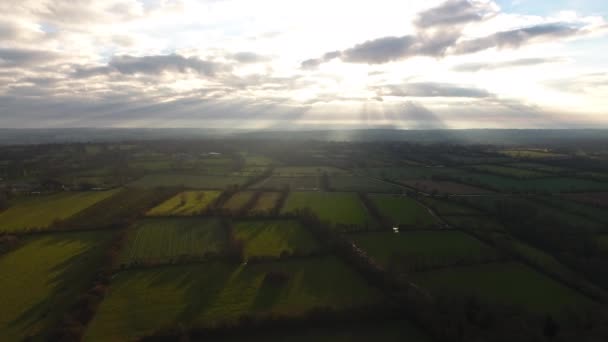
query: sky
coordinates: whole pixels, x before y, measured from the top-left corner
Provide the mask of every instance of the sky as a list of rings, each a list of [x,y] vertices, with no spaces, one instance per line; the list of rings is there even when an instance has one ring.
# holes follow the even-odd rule
[[[521,128],[608,128],[608,2],[604,0],[438,0],[410,1],[394,0],[355,1],[337,0],[23,0],[0,2],[0,128],[129,127],[166,127],[260,129],[365,128],[387,127],[404,129]]]

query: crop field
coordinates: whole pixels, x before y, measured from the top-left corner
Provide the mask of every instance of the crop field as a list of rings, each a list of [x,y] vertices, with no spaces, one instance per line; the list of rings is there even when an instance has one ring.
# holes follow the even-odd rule
[[[231,211],[236,212],[242,209],[251,199],[255,192],[249,191],[245,191],[243,192],[239,192],[233,195],[222,207]]]
[[[407,226],[415,228],[426,228],[438,225],[438,220],[423,206],[411,198],[395,195],[391,195],[371,194],[370,198],[378,209],[381,215],[387,218],[396,225],[403,226]]]
[[[458,228],[467,229],[479,230],[486,231],[497,231],[504,232],[505,230],[504,226],[495,220],[489,217],[483,216],[470,216],[457,215],[453,216],[441,216],[449,224]]]
[[[58,233],[41,235],[26,239],[23,245],[5,255],[0,256],[0,301],[2,310],[0,310],[0,341],[20,341],[29,336],[42,336],[48,333],[48,329],[62,318],[62,314],[74,301],[77,294],[86,289],[95,273],[97,265],[103,252],[103,247],[112,235],[105,232],[88,232],[84,233]]]
[[[480,211],[470,207],[456,203],[427,197],[423,197],[419,199],[426,205],[442,216],[447,215],[482,215],[484,214]]]
[[[257,183],[252,186],[252,188],[257,189],[272,189],[279,190],[288,187],[292,190],[319,190],[319,177],[315,176],[286,177],[272,175],[272,176],[267,178],[262,181]]]
[[[561,158],[566,157],[566,155],[539,150],[523,149],[521,150],[504,150],[499,152],[505,155],[516,158],[535,159],[548,159]]]
[[[457,176],[466,174],[465,170],[460,169],[443,167],[405,166],[399,167],[389,167],[375,168],[357,169],[356,174],[377,178],[396,180],[429,179],[434,176]]]
[[[153,160],[136,160],[129,163],[129,167],[137,169],[142,169],[142,170],[154,172],[167,171],[171,169],[173,164],[170,160],[162,159],[155,159]]]
[[[135,262],[165,262],[183,256],[192,256],[201,257],[208,253],[218,253],[223,251],[227,242],[227,236],[218,221],[214,219],[192,218],[156,218],[143,220],[130,230],[127,242],[122,251],[119,259],[121,264],[127,264]]]
[[[281,196],[280,192],[263,192],[258,199],[256,203],[250,212],[268,212],[272,210],[276,207],[277,203]]]
[[[403,320],[397,321],[387,321],[370,325],[362,323],[355,326],[351,325],[345,326],[335,326],[330,328],[304,329],[293,329],[289,332],[277,333],[270,333],[254,334],[248,335],[247,340],[251,342],[280,342],[284,341],[297,342],[367,342],[371,341],[390,342],[430,342],[431,339],[415,327],[410,322]],[[236,339],[228,338],[221,340],[225,342],[242,342],[242,339]]]
[[[471,266],[455,267],[426,272],[418,273],[413,276],[415,282],[437,295],[476,296],[484,301],[525,308],[533,312],[541,314],[547,313],[558,314],[571,307],[580,308],[590,304],[590,300],[573,290],[566,287],[522,264],[514,262],[493,263]]]
[[[367,192],[390,193],[398,193],[402,191],[402,187],[383,181],[362,176],[349,176],[330,176],[329,181],[330,189],[338,191]]]
[[[180,193],[148,211],[146,215],[151,216],[175,216],[173,215],[186,216],[195,215],[205,210],[210,204],[214,202],[221,193],[220,191],[186,191]]]
[[[333,192],[329,193],[311,192],[291,192],[282,210],[283,213],[288,213],[300,209],[308,208],[314,212],[321,220],[329,221],[333,224],[358,225],[360,226],[373,224],[373,222],[366,209],[360,201],[356,194],[352,193],[341,193]]]
[[[540,178],[550,176],[547,174],[542,172],[525,169],[521,168],[517,168],[499,165],[477,165],[468,167],[474,171],[488,172],[496,175],[509,177],[516,178],[523,178],[521,179],[530,178]]]
[[[407,180],[399,182],[417,190],[426,193],[433,193],[435,192],[441,194],[482,194],[491,193],[491,191],[477,187],[465,184],[449,181],[421,180]]]
[[[148,175],[130,184],[134,187],[144,188],[165,187],[178,187],[182,186],[187,188],[200,189],[223,189],[232,185],[239,185],[245,183],[248,178],[246,177],[210,175],[196,175],[174,174],[154,174],[152,175]]]
[[[26,230],[30,228],[47,228],[57,220],[64,220],[101,201],[110,197],[118,192],[116,189],[111,191],[89,192],[64,192],[51,195],[41,195],[21,197],[12,202],[10,206],[7,210],[0,212],[0,232],[16,232]]]
[[[465,176],[461,177],[462,181],[470,184],[484,186],[491,188],[498,191],[511,192],[548,192],[552,193],[559,192],[576,192],[594,190],[608,190],[608,183],[604,183],[591,180],[573,178],[559,177],[553,177],[534,179],[516,179],[487,174],[482,174],[470,173]]]
[[[444,230],[445,231],[420,231],[399,233],[385,232],[359,233],[350,235],[356,245],[365,251],[380,264],[390,269],[412,271],[422,269],[461,264],[467,264],[495,260],[498,254],[496,250],[471,236],[461,232]]]
[[[293,254],[308,254],[318,251],[320,247],[312,235],[296,221],[282,220],[267,220],[257,221],[245,221],[237,222],[234,227],[234,231],[237,239],[244,242],[244,253],[246,258],[254,256],[258,256],[279,257],[282,253]]]
[[[608,207],[608,192],[590,192],[588,193],[580,193],[564,194],[565,197],[582,203],[593,205],[604,208]]]
[[[212,263],[194,266],[163,267],[150,270],[121,272],[112,281],[109,291],[85,334],[84,341],[104,341],[122,339],[132,340],[137,337],[171,325],[178,321],[185,325],[212,325],[222,322],[233,321],[243,314],[257,314],[274,313],[296,315],[319,306],[349,308],[376,302],[382,298],[379,291],[367,285],[361,277],[340,260],[330,257],[237,266],[221,263]],[[285,275],[286,281],[276,283],[264,279],[269,272],[279,272]]]
[[[150,189],[128,189],[121,190],[115,195],[100,202],[84,210],[73,216],[65,222],[65,226],[77,228],[98,228],[116,224],[123,224],[127,220],[135,217],[148,211],[151,207],[156,205],[174,193],[168,190]]]
[[[282,166],[274,169],[273,173],[276,175],[289,177],[308,176],[312,176],[319,175],[323,173],[327,173],[328,175],[341,174],[346,174],[347,171],[333,167],[321,166]]]

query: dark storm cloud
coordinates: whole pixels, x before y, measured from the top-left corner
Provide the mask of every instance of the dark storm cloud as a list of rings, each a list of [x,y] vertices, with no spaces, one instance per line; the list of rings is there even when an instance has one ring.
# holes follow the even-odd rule
[[[455,66],[452,70],[460,72],[475,72],[483,70],[493,70],[506,68],[521,67],[538,65],[554,63],[562,63],[568,61],[563,58],[523,58],[504,62],[494,63],[468,63]]]
[[[34,64],[44,64],[53,61],[58,57],[55,53],[47,51],[26,49],[22,49],[0,48],[0,67],[15,67],[30,66]]]
[[[196,57],[185,57],[175,54],[163,55],[136,57],[126,55],[122,56],[116,56],[110,61],[109,66],[115,69],[122,74],[151,74],[155,75],[165,72],[177,72],[184,73],[190,71],[196,72],[203,75],[212,76],[219,71],[225,70],[225,65],[214,62],[202,60]]]
[[[494,96],[486,90],[471,87],[467,87],[450,84],[426,82],[427,83],[410,83],[395,85],[388,85],[382,86],[377,89],[379,95],[385,96],[408,97],[451,97],[474,98],[488,98]]]
[[[493,10],[488,4],[480,3],[476,3],[466,0],[450,0],[439,6],[420,13],[415,21],[415,25],[421,28],[427,28],[435,26],[444,26],[457,25],[484,20],[489,15],[493,14]]]
[[[581,29],[573,27],[563,23],[552,23],[511,30],[497,33],[484,37],[470,40],[459,43],[454,49],[454,53],[459,54],[469,54],[492,48],[517,48],[527,43],[563,38],[574,36],[580,33]]]
[[[272,59],[267,56],[260,55],[252,52],[239,52],[229,56],[229,58],[237,61],[244,64],[257,63],[270,61]]]

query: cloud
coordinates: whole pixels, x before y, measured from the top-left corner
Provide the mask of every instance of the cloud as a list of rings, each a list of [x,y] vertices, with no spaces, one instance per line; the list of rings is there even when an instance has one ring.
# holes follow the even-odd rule
[[[56,53],[48,51],[28,49],[10,48],[0,48],[0,67],[19,67],[30,66],[36,64],[45,64],[55,60],[58,56]]]
[[[413,97],[449,97],[472,98],[488,98],[493,96],[492,94],[485,90],[477,88],[444,83],[423,82],[419,83],[410,83],[395,85],[387,85],[381,86],[376,89],[379,96]]]
[[[267,56],[260,55],[253,52],[239,52],[229,56],[229,58],[237,61],[240,63],[247,64],[256,63],[267,62],[271,60],[271,58]]]
[[[508,68],[531,66],[544,64],[559,63],[563,63],[568,61],[568,59],[559,57],[555,57],[551,58],[525,58],[508,61],[494,63],[490,62],[486,63],[467,63],[458,65],[452,68],[452,70],[460,72],[475,72],[483,70],[492,70]]]
[[[584,32],[581,28],[574,27],[565,23],[553,23],[549,24],[544,24],[522,28],[496,33],[485,37],[464,41],[455,46],[453,52],[456,54],[469,54],[492,48],[518,48],[523,45],[528,43],[549,41],[574,36]]]
[[[485,20],[497,13],[497,8],[492,3],[486,2],[463,0],[450,0],[439,6],[420,13],[414,23],[417,27],[424,28],[439,26],[445,27],[446,26],[460,25]]]
[[[136,57],[126,55],[122,56],[116,56],[110,61],[109,66],[115,69],[122,74],[159,74],[163,72],[175,72],[184,73],[189,71],[193,71],[206,76],[212,76],[219,71],[225,70],[226,66],[222,64],[214,62],[202,60],[196,57],[185,57],[175,54],[163,55]]]
[[[316,69],[319,65],[323,63],[328,62],[341,56],[343,52],[339,51],[333,51],[331,52],[325,53],[321,58],[315,59],[310,59],[306,60],[301,63],[301,68],[305,70],[309,70]]]

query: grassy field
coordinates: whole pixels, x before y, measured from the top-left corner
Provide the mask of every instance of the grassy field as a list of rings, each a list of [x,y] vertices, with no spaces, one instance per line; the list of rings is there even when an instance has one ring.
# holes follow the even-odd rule
[[[196,175],[174,174],[155,174],[153,175],[148,175],[132,183],[131,186],[140,188],[169,187],[177,187],[181,186],[194,189],[223,189],[232,185],[239,185],[245,183],[248,178],[246,177],[227,176],[211,175]]]
[[[608,235],[599,235],[596,240],[599,248],[601,248],[599,249],[605,253],[608,253]]]
[[[281,194],[277,192],[263,192],[256,203],[250,212],[265,212],[272,211],[276,207],[277,203],[281,196]]]
[[[341,193],[333,192],[329,193],[313,192],[291,192],[282,210],[283,213],[293,212],[294,210],[308,208],[314,212],[321,220],[325,220],[335,224],[358,225],[369,225],[373,223],[371,218],[355,193]]]
[[[540,150],[531,150],[523,149],[521,150],[504,150],[499,152],[505,155],[516,158],[537,159],[562,158],[567,156],[563,154],[556,153]]]
[[[486,231],[498,231],[502,232],[505,231],[504,226],[495,220],[489,217],[485,216],[457,216],[441,216],[449,224],[455,227],[465,229],[481,230]]]
[[[185,191],[171,198],[150,210],[148,211],[146,215],[151,216],[168,216],[179,215],[184,216],[195,215],[205,210],[221,193],[220,191]]]
[[[283,252],[291,254],[294,253],[307,254],[319,250],[319,245],[312,235],[296,221],[282,220],[257,220],[255,221],[247,221],[237,222],[234,226],[234,231],[237,239],[244,242],[244,250],[246,259],[253,256],[262,256],[279,257]]]
[[[207,253],[217,253],[223,251],[227,243],[226,234],[222,232],[222,228],[217,220],[213,219],[191,218],[157,218],[143,220],[130,230],[128,240],[123,249],[119,261],[126,264],[139,261],[158,262],[165,262],[183,255],[194,256],[203,256]]]
[[[566,198],[574,200],[583,203],[605,208],[608,207],[608,192],[594,192],[592,193],[581,193],[565,194]]]
[[[84,233],[59,233],[43,235],[26,239],[24,245],[0,257],[0,341],[19,341],[28,336],[44,335],[52,325],[56,324],[78,295],[86,289],[95,273],[104,247],[111,235],[105,232],[88,232]]]
[[[482,215],[483,213],[478,210],[456,203],[444,200],[441,200],[428,197],[421,197],[420,200],[440,215]]]
[[[401,183],[415,189],[426,193],[453,194],[482,194],[491,193],[491,191],[477,187],[465,184],[449,181],[421,180],[404,180],[399,182]]]
[[[358,275],[338,259],[328,257],[293,261],[287,261],[236,266],[222,263],[213,263],[195,266],[163,267],[150,270],[121,272],[113,279],[108,293],[99,308],[85,335],[84,341],[132,340],[142,335],[178,322],[184,325],[213,325],[222,321],[236,320],[242,314],[258,314],[271,313],[297,315],[318,306],[347,308],[375,302],[381,298],[379,291],[368,286]],[[264,280],[268,272],[281,272],[287,276],[286,282],[276,284]]]
[[[315,176],[323,173],[327,173],[328,175],[339,174],[343,174],[347,173],[347,171],[333,167],[321,166],[283,166],[275,168],[273,173],[276,175],[291,177],[308,176]]]
[[[117,189],[112,191],[88,192],[64,192],[51,195],[45,195],[21,197],[12,202],[10,207],[6,210],[0,213],[0,232],[15,232],[25,230],[29,228],[45,228],[49,226],[56,220],[64,220],[85,209],[117,193]]]
[[[402,191],[402,187],[390,183],[375,179],[363,176],[357,176],[340,175],[336,176],[330,176],[329,179],[330,188],[337,191],[367,192],[390,193],[398,193]]]
[[[239,192],[235,194],[223,205],[223,209],[227,209],[234,212],[237,212],[243,208],[251,199],[255,192],[249,191],[242,191],[244,192]]]
[[[254,342],[264,342],[268,341],[275,342],[283,341],[298,342],[367,342],[371,341],[390,342],[427,342],[432,340],[413,326],[409,321],[389,321],[377,323],[368,326],[364,323],[360,323],[355,326],[351,325],[344,327],[339,326],[330,328],[318,328],[296,329],[288,333],[275,333],[255,334],[247,335],[247,341]],[[225,342],[241,342],[243,337],[233,338],[221,339]]]
[[[599,182],[591,180],[562,177],[553,177],[534,179],[517,179],[487,174],[468,173],[467,175],[460,177],[463,182],[488,187],[498,191],[513,192],[548,192],[552,193],[561,192],[569,192],[592,191],[608,190],[608,183],[604,182]]]
[[[319,190],[319,177],[314,176],[287,177],[274,175],[267,178],[262,181],[257,183],[252,186],[252,188],[257,189],[274,189],[279,190],[285,187],[288,187],[292,190]]]
[[[590,300],[578,293],[520,263],[509,262],[507,263],[494,263],[462,267],[456,267],[415,274],[413,278],[415,282],[437,295],[473,295],[485,301],[499,303],[505,305],[525,308],[536,313],[559,313],[569,307],[575,307],[579,309],[585,305],[590,304]]]
[[[408,166],[407,166],[402,166],[398,167],[392,167],[370,168],[356,170],[356,174],[385,179],[400,180],[425,179],[429,179],[433,176],[457,176],[468,173],[465,170],[453,168],[441,167]]]
[[[434,226],[439,223],[435,217],[423,206],[414,200],[403,196],[389,195],[371,194],[370,198],[383,216],[391,220],[395,225],[406,226],[410,226],[416,228],[425,228]]]
[[[475,171],[487,172],[503,176],[517,178],[539,178],[549,176],[545,173],[521,168],[515,168],[506,166],[498,165],[477,165],[473,166],[468,167]]]
[[[396,234],[391,232],[357,233],[351,236],[355,243],[383,266],[398,270],[412,270],[449,265],[494,260],[497,256],[497,252],[492,248],[471,236],[458,231],[416,231]]]

